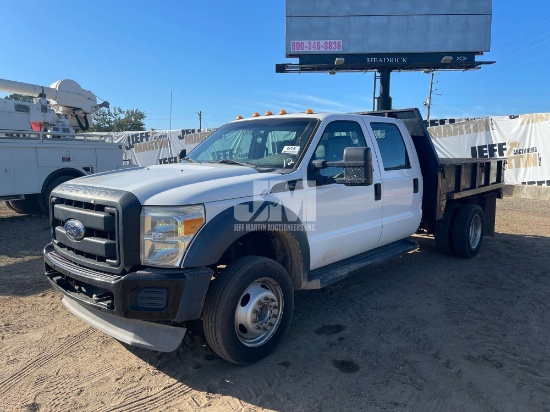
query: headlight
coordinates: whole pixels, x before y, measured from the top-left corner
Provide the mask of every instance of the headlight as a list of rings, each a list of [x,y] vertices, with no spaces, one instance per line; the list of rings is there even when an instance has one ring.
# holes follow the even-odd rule
[[[143,207],[141,217],[141,262],[145,265],[177,267],[182,256],[189,243],[195,234],[204,223],[205,219],[204,207],[201,205],[196,206],[170,207]]]

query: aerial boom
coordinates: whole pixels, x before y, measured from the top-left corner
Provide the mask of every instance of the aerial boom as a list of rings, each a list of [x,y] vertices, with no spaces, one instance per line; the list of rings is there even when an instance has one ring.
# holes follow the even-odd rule
[[[91,124],[91,115],[103,107],[109,107],[109,102],[104,102],[98,105],[96,96],[91,92],[82,88],[77,82],[67,79],[58,81],[52,84],[48,87],[15,81],[0,79],[0,91],[34,97],[34,103],[25,103],[21,102],[21,105],[29,107],[28,111],[30,118],[29,124],[38,123],[59,127],[68,125],[75,128],[79,128],[84,131],[88,129]],[[7,108],[12,105],[5,105],[5,111],[9,111]],[[57,116],[52,117],[52,110]]]
[[[40,97],[42,93],[46,97],[55,99],[57,96],[57,90],[50,87],[41,86],[20,82],[2,79],[0,79],[0,90],[4,92],[10,93],[14,93],[34,97]]]

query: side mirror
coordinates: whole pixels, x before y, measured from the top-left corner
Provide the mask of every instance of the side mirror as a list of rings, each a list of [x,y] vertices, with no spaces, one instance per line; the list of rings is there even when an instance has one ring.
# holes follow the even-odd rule
[[[318,160],[320,159],[312,161],[312,165],[313,169],[317,170],[322,169],[327,167],[326,165],[326,161],[324,160]]]
[[[344,177],[335,179],[337,184],[343,184],[347,186],[369,186],[373,184],[373,166],[371,149],[366,147],[348,147],[344,149],[344,154],[343,161],[335,162],[325,162],[326,166],[331,167],[344,167]]]
[[[187,153],[187,150],[186,149],[182,149],[179,154],[179,160],[181,160],[186,157]]]

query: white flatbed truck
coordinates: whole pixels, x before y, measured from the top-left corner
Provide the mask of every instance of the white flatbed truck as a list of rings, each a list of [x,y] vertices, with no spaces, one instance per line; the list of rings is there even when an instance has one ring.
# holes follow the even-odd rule
[[[494,235],[496,201],[504,185],[504,159],[439,159],[417,109],[353,114],[304,113],[257,116],[235,121],[219,128],[178,164],[145,167],[84,177],[56,187],[50,196],[51,242],[44,248],[45,276],[64,295],[63,302],[69,311],[95,327],[128,344],[160,351],[174,351],[183,339],[188,321],[202,319],[207,342],[220,357],[237,364],[250,364],[270,354],[288,330],[292,316],[295,290],[320,288],[358,272],[367,277],[365,268],[417,248],[411,236],[419,230],[434,235],[439,251],[468,258],[476,256],[484,235]]]

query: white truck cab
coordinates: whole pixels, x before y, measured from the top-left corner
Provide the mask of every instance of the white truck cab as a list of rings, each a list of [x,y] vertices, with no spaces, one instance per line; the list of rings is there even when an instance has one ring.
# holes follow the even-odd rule
[[[503,185],[503,161],[444,163],[438,158],[417,110],[366,114],[312,113],[269,115],[237,120],[219,128],[178,164],[146,167],[87,176],[56,187],[50,198],[52,241],[44,250],[46,276],[65,296],[62,302],[74,314],[103,331],[126,343],[161,351],[175,351],[184,337],[187,320],[202,319],[207,342],[220,357],[237,364],[250,364],[268,355],[287,332],[292,315],[294,290],[320,288],[374,264],[416,248],[416,243],[408,237],[421,229],[436,235],[436,246],[443,252],[473,258],[481,245],[482,236],[494,232],[494,207]],[[480,165],[493,172],[481,177]]]

